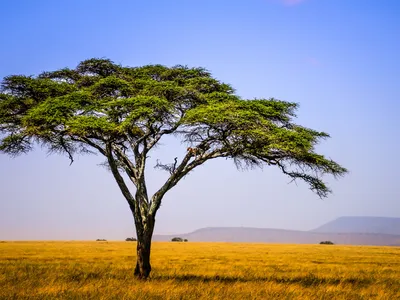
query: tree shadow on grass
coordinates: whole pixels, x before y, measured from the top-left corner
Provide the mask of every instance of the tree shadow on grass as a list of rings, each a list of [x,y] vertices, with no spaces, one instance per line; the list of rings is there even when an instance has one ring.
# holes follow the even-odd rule
[[[298,284],[304,287],[309,287],[321,285],[328,285],[349,284],[360,287],[361,286],[367,286],[374,283],[373,279],[352,277],[346,278],[329,278],[319,277],[313,274],[308,274],[303,276],[283,277],[268,276],[264,277],[260,276],[251,276],[247,277],[235,276],[218,276],[220,275],[211,276],[188,274],[183,275],[176,275],[172,276],[164,275],[160,275],[153,277],[153,280],[172,280],[180,282],[199,282],[206,283],[213,282],[228,283],[226,284],[240,282],[244,283],[249,282],[256,282],[260,283],[273,282],[281,284]]]

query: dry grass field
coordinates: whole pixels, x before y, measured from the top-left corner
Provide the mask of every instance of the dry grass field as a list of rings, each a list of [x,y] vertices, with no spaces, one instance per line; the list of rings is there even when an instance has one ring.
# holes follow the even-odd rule
[[[152,253],[153,272],[150,280],[142,282],[133,279],[133,268],[135,260],[135,242],[1,242],[0,247],[0,299],[391,299],[400,299],[400,247],[370,247],[315,245],[279,245],[257,244],[205,243],[174,243],[159,242],[153,244]]]

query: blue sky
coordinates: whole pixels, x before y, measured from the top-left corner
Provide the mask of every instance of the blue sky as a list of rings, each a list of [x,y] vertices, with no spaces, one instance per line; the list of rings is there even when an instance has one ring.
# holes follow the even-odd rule
[[[232,84],[243,98],[275,98],[300,103],[297,123],[330,133],[332,138],[317,147],[320,152],[343,164],[351,173],[339,181],[327,179],[335,193],[322,201],[302,184],[288,184],[290,180],[273,168],[243,172],[236,171],[232,162],[220,160],[205,165],[186,178],[166,196],[157,217],[155,233],[182,233],[209,226],[243,226],[308,230],[340,216],[377,216],[400,217],[400,187],[397,173],[400,168],[399,113],[400,45],[400,2],[393,0],[280,0],[190,1],[186,0],[114,1],[91,0],[81,1],[29,1],[5,0],[0,3],[1,17],[0,78],[13,74],[37,74],[43,71],[75,66],[85,58],[106,57],[123,65],[136,66],[155,63],[171,66],[177,64],[207,67],[219,80]],[[100,157],[81,157],[70,167],[67,157],[49,156],[39,148],[30,154],[13,159],[0,154],[0,239],[121,239],[134,234],[132,216],[110,173],[97,165],[103,161]],[[178,151],[179,143],[168,141],[152,155],[166,159]],[[160,171],[150,170],[148,174],[151,188],[156,188],[165,177]]]

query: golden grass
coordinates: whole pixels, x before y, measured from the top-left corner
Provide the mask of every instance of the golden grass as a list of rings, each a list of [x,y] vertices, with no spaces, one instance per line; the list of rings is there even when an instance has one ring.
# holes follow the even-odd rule
[[[150,280],[143,282],[133,279],[133,268],[135,261],[135,242],[6,242],[0,244],[0,299],[391,299],[400,299],[400,247],[371,247],[312,245],[284,245],[221,243],[189,243],[153,242],[152,255],[153,272]]]

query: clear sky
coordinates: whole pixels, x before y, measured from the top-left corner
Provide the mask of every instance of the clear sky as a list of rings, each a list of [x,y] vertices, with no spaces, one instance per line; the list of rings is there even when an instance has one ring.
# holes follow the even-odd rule
[[[320,145],[317,150],[348,168],[351,173],[339,181],[327,179],[335,193],[322,201],[303,184],[289,184],[289,179],[272,168],[243,172],[236,171],[233,163],[224,159],[206,164],[186,178],[167,194],[157,217],[155,233],[182,233],[209,226],[241,226],[309,230],[340,216],[377,216],[400,217],[400,183],[398,173],[400,169],[399,111],[400,107],[400,0],[197,0],[156,0],[141,1],[127,0],[111,1],[99,0],[41,1],[3,0],[0,4],[0,78],[13,74],[36,74],[65,67],[74,67],[82,60],[94,57],[105,57],[123,65],[135,66],[151,64],[202,66],[210,70],[215,77],[234,86],[238,95],[247,98],[276,98],[300,103],[297,123],[330,133],[332,138]],[[0,153],[0,239],[121,239],[134,235],[133,221],[130,211],[111,174],[98,165],[103,159],[93,156],[80,157],[71,167],[66,157],[47,155],[45,150],[38,148],[33,152],[15,159]],[[151,157],[173,157],[178,145],[167,141]],[[147,178],[152,189],[156,188],[165,176],[162,172],[150,169]]]

